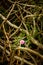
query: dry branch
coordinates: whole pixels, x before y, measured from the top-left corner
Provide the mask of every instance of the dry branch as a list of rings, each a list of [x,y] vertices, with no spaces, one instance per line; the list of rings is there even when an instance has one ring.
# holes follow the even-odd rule
[[[20,28],[20,31],[24,31],[27,35],[31,37],[31,39],[32,43],[36,45],[40,48],[43,49],[43,44],[40,43],[31,36],[28,31]],[[18,29],[19,27],[14,24],[13,24],[9,21],[7,20],[7,22],[10,26],[15,28]],[[6,19],[1,13],[0,16],[4,21]]]
[[[22,47],[18,47],[15,49],[22,50],[29,51],[29,52],[34,54],[38,56],[43,59],[43,55],[42,55],[39,53],[29,48]]]
[[[35,65],[31,63],[32,62],[27,61],[24,59],[20,57],[16,56],[14,56],[14,58],[26,63],[26,64],[31,65]]]

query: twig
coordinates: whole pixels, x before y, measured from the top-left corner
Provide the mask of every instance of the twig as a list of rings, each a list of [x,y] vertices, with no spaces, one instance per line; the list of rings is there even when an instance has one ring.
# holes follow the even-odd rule
[[[22,22],[15,32],[10,35],[9,37],[10,39],[13,35],[17,34],[17,33],[19,30],[22,24]]]
[[[10,15],[14,8],[15,4],[15,2],[12,7],[5,20],[4,20],[2,24],[5,22],[6,22]]]
[[[9,40],[5,30],[4,24],[1,26],[3,26],[3,30],[6,37],[7,38],[7,42],[9,42]]]
[[[36,65],[37,65],[35,58],[29,53],[26,51],[25,52],[31,57],[29,58],[33,58],[32,59],[35,64]]]
[[[38,19],[39,21],[42,15],[43,17],[43,12],[41,15],[40,13]]]
[[[29,48],[21,47],[20,47],[16,48],[16,49],[20,50],[18,49],[22,50],[29,51],[29,52],[34,54],[38,56],[42,59],[43,59],[43,55],[42,55],[39,53]]]
[[[22,19],[21,23],[22,22],[26,30],[28,30],[27,25],[26,27],[25,21],[22,14],[20,8],[22,7],[18,5],[18,8]]]
[[[14,58],[26,63],[26,64],[31,65],[35,65],[31,63],[32,62],[27,61],[24,59],[20,57],[16,56],[14,56]]]
[[[32,18],[35,16],[37,16],[32,14],[31,15],[27,15],[23,18],[33,17]]]
[[[8,55],[10,56],[10,52],[7,50],[5,50]],[[0,47],[3,51],[4,49],[4,47],[0,45]]]
[[[13,4],[14,2],[15,1],[9,0],[8,1]]]
[[[6,9],[6,12],[4,13],[6,13],[11,9],[12,5],[11,5],[7,11]]]
[[[32,8],[38,7],[40,10],[42,7],[35,5],[30,5],[22,3],[16,2],[20,5],[31,7],[34,7]]]
[[[40,43],[31,36],[28,31],[20,28],[20,31],[24,31],[27,35],[31,37],[31,39],[29,40],[31,40],[33,44],[37,45],[39,48],[43,49],[43,44]],[[17,27],[16,25],[11,23],[11,22],[7,20],[7,22],[10,26],[15,28],[18,29],[18,25]],[[0,16],[3,20],[6,19],[1,13]]]
[[[33,29],[33,37],[34,35],[36,31],[35,27],[36,29],[35,22],[35,17],[33,17],[33,24],[34,28]]]

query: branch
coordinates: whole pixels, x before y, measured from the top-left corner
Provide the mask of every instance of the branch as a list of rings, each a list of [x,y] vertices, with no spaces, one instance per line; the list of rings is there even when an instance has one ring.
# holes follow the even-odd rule
[[[14,56],[14,58],[26,63],[26,64],[31,65],[35,65],[31,63],[32,62],[27,61],[24,59],[20,57],[16,56]]]
[[[10,56],[10,52],[7,50],[5,50],[8,55]],[[4,47],[0,45],[0,47],[3,51],[4,49]]]
[[[22,50],[29,51],[29,52],[34,54],[38,56],[42,59],[43,59],[43,55],[42,55],[39,53],[29,48],[22,47],[18,47],[15,49]]]
[[[30,36],[31,39],[29,40],[31,40],[33,44],[37,45],[39,48],[43,49],[43,44],[40,43],[32,37],[28,31],[20,28],[20,31],[24,31],[28,36]],[[14,24],[13,24],[9,21],[7,19],[7,22],[10,26],[15,28],[18,29],[19,27]],[[0,16],[3,20],[6,19],[1,13]]]
[[[15,6],[15,2],[12,6],[12,7],[5,20],[4,20],[2,24],[7,21],[7,20],[9,17]]]

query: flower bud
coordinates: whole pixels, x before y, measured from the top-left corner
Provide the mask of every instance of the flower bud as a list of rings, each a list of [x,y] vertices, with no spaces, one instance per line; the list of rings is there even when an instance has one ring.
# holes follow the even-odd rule
[[[25,44],[25,41],[24,40],[20,40],[20,44]]]

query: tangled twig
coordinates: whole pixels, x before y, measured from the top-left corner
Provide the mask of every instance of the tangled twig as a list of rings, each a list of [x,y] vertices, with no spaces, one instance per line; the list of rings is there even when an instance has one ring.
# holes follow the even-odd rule
[[[31,39],[32,43],[36,45],[40,48],[43,49],[43,45],[36,40],[30,35],[28,31],[20,28],[20,31],[24,31],[25,33],[31,37]],[[11,22],[7,20],[7,22],[10,26],[15,28],[18,29],[18,25],[17,27],[16,25],[11,23]],[[3,20],[6,19],[1,13],[0,16]]]

